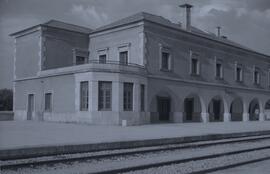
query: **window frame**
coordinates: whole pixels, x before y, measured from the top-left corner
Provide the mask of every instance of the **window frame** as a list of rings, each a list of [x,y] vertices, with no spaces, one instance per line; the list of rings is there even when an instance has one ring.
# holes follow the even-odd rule
[[[160,71],[163,71],[168,72],[173,70],[173,65],[172,67],[173,63],[172,64],[173,60],[173,55],[171,50],[170,47],[166,47],[160,44],[160,49],[159,58],[160,56],[159,60],[160,64],[159,65]],[[167,63],[168,67],[166,68],[163,67],[163,55],[164,53],[168,55],[167,59]]]
[[[237,62],[235,64],[235,81],[239,83],[243,83],[244,81],[244,71],[243,73],[244,69],[243,65]],[[240,72],[240,79],[238,79],[238,69],[242,70]]]
[[[74,48],[72,49],[73,53],[73,64],[75,65],[79,65],[88,64],[89,62],[89,51],[87,50],[82,49],[78,48]],[[84,59],[84,63],[80,64],[77,64],[77,57],[83,57]]]
[[[270,88],[270,67],[268,70],[268,88]]]
[[[190,75],[193,76],[200,76],[201,74],[201,65],[199,55],[199,53],[191,51],[190,52]],[[196,60],[197,61],[196,66],[196,73],[193,73],[193,60]]]
[[[253,71],[253,84],[256,85],[260,85],[261,80],[261,76],[260,69],[256,66],[254,66]]]
[[[109,52],[108,54],[109,50],[109,47],[101,49],[99,49],[97,51],[98,63],[102,64],[106,64],[108,60],[108,58]],[[100,57],[103,56],[105,55],[105,63],[100,61]]]
[[[128,65],[129,63],[129,52],[127,51],[119,51],[119,64],[124,65]],[[124,61],[121,60],[121,53],[126,53],[126,60]]]
[[[134,106],[134,83],[128,82],[124,82],[123,85],[123,111],[133,111],[134,107],[133,104]],[[130,92],[131,92],[130,95],[131,93],[130,97],[125,93]],[[128,91],[125,90],[129,89],[128,90]],[[125,102],[126,100],[126,104]],[[129,88],[130,87],[132,88]]]
[[[220,59],[215,58],[215,78],[218,80],[223,80],[224,78],[224,74],[223,61]],[[218,71],[217,67],[218,63],[220,66],[220,73],[219,71],[220,76],[218,76]]]
[[[145,112],[145,84],[141,84],[140,87],[140,108],[141,112]]]
[[[88,111],[89,109],[89,81],[81,81],[80,84],[80,106],[79,104],[80,108],[80,111]],[[83,88],[83,84],[87,84],[87,89],[86,87],[87,91],[86,90],[87,94],[86,96],[83,96],[83,92],[84,92],[82,88]],[[86,102],[86,103],[83,102],[87,101]],[[86,97],[86,101],[85,99]]]
[[[130,52],[131,43],[126,43],[118,45],[118,61],[120,65],[129,65],[130,61],[130,55],[131,57]],[[120,53],[121,53],[123,52],[127,52],[127,59],[125,63],[121,62],[120,57]]]
[[[53,92],[52,91],[48,91],[44,93],[44,112],[49,113],[51,113],[53,110]],[[50,97],[50,107],[51,108],[47,109],[46,105],[47,107],[46,102],[46,95],[48,95],[48,94],[52,95]]]
[[[112,81],[98,81],[98,110],[101,111],[111,111],[112,109]],[[109,90],[110,95],[109,106],[108,108],[107,106],[107,97],[106,95]],[[106,87],[107,86],[101,86],[105,84],[110,84]],[[109,85],[109,89],[108,87]],[[102,101],[101,99],[102,97]]]

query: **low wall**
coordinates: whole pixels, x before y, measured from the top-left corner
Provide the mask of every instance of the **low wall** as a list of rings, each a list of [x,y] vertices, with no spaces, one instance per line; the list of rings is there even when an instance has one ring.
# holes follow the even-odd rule
[[[12,111],[0,111],[0,121],[3,121],[14,120],[14,112]]]

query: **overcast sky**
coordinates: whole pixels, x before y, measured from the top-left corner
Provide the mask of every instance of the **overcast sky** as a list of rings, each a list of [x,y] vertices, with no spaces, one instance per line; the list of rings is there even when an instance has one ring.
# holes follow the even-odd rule
[[[12,88],[13,72],[13,39],[7,35],[13,32],[54,19],[60,20],[66,22],[89,27],[93,29],[138,12],[143,11],[163,16],[174,22],[180,22],[184,16],[183,10],[179,9],[178,5],[187,2],[193,5],[192,14],[192,25],[209,32],[216,32],[216,26],[222,26],[222,34],[227,36],[230,39],[262,53],[270,55],[270,0],[165,0],[76,0],[0,0],[0,88]]]

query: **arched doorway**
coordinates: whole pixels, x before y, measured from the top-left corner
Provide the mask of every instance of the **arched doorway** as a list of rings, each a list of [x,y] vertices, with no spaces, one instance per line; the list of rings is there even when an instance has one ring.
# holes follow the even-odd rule
[[[171,98],[169,96],[163,97],[165,96],[157,96],[157,105],[158,117],[160,122],[169,122],[170,118],[171,108]]]
[[[238,99],[233,100],[230,107],[231,119],[231,121],[242,121],[243,119],[243,103],[241,99],[240,98],[236,98]]]
[[[159,92],[152,96],[152,97],[149,108],[150,112],[150,122],[153,123],[165,123],[172,122],[173,120],[173,114],[175,109],[174,102],[176,97],[171,92],[171,91],[167,89],[165,90],[159,91]]]
[[[209,104],[208,106],[209,120],[211,122],[223,121],[224,119],[223,120],[224,110],[224,105],[223,101],[220,96],[219,98],[218,96],[213,98],[212,99]]]
[[[199,96],[194,94],[186,97],[184,101],[184,122],[200,122],[201,120],[201,114],[202,110],[201,103]]]
[[[268,120],[270,119],[270,100],[268,100],[265,105],[264,110],[265,115],[265,119]]]
[[[259,119],[260,110],[259,103],[257,99],[254,99],[250,102],[249,107],[249,120],[252,121],[258,121]]]

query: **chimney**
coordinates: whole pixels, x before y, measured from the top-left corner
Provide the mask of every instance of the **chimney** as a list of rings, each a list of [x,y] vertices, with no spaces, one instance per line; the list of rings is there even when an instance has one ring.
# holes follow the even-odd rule
[[[189,4],[185,3],[187,4],[180,5],[179,7],[187,9],[186,10],[186,29],[187,31],[191,31],[191,9],[193,6]]]
[[[215,27],[217,28],[217,37],[220,38],[221,36],[221,27],[219,26]]]

